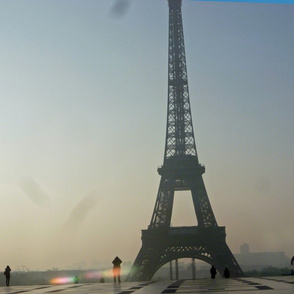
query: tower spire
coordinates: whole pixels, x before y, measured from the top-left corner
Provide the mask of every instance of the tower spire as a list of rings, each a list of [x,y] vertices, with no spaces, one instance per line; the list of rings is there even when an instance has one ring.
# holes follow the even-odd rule
[[[182,0],[168,0],[169,6],[169,38],[168,71],[168,106],[165,149],[164,163],[170,156],[189,155],[196,156],[198,162],[194,136],[190,104],[188,84],[188,80],[184,39],[181,8]]]

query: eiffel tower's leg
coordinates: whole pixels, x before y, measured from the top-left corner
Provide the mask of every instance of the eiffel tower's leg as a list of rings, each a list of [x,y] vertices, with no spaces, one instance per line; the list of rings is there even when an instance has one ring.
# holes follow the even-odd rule
[[[162,176],[157,196],[156,202],[151,220],[149,227],[150,229],[161,228],[169,228],[171,220],[174,197],[175,182],[173,178],[169,178]]]
[[[127,277],[126,281],[146,281],[151,280],[152,277],[156,270],[155,271],[156,265],[156,260],[158,260],[160,255],[159,254],[160,248],[155,248],[156,244],[151,244],[151,239],[149,243],[148,241],[146,245],[144,241],[141,248]]]
[[[225,268],[225,266],[229,268],[232,276],[243,276],[243,272],[225,241],[225,231],[224,236],[220,237],[214,236],[216,238],[211,238],[207,250],[211,255],[211,262],[216,267],[222,276]],[[192,196],[199,227],[213,227],[218,226],[212,210],[202,177],[197,175],[191,184],[191,188]]]
[[[127,277],[127,281],[139,281],[150,280],[156,271],[156,270],[160,268],[159,261],[166,246],[165,244],[166,240],[162,239],[162,233],[167,231],[170,226],[174,196],[174,189],[175,187],[174,180],[163,176],[162,175],[160,183],[154,210],[148,230],[142,230],[142,246],[129,273]]]
[[[228,268],[232,277],[239,277],[244,276],[243,272],[232,253],[225,241],[226,240],[220,240],[216,246],[215,246],[211,249],[212,253],[212,261],[215,266],[221,275],[223,276],[225,268],[225,267],[229,267]]]
[[[204,182],[201,175],[191,177],[190,186],[194,207],[198,222],[198,226],[203,227],[217,226],[217,223],[208,197],[204,183]]]

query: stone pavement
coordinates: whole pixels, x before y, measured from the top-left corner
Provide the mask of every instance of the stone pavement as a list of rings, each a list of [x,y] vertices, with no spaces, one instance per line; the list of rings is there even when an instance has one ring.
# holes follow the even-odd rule
[[[267,294],[278,294],[276,293],[287,294],[294,293],[294,276],[283,276],[281,277],[255,278],[225,279],[221,279],[221,278],[213,280],[209,279],[187,280],[171,281],[147,282],[123,282],[119,284],[106,283],[102,284],[75,284],[53,285],[18,286],[0,287],[0,294],[6,293],[13,294],[23,293],[32,294],[59,293],[70,294],[97,294],[101,293],[106,294],[150,294],[173,293],[180,293],[184,294],[201,293],[250,294],[252,293]]]

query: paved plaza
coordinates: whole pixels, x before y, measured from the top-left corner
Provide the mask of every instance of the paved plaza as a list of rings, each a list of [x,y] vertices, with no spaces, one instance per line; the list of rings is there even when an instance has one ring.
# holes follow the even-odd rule
[[[20,286],[0,287],[0,294],[5,293],[15,294],[20,293],[36,294],[55,293],[62,293],[67,294],[71,293],[88,294],[100,293],[107,294],[149,294],[172,293],[180,293],[184,294],[199,293],[208,293],[249,294],[254,293],[267,294],[269,293],[274,294],[279,293],[283,294],[294,293],[294,276],[284,276],[280,277],[256,278],[222,279],[221,278],[213,280],[209,279],[188,280],[170,281],[148,282],[123,282],[119,284],[106,283],[102,284],[97,283],[87,284],[44,285],[26,286]]]

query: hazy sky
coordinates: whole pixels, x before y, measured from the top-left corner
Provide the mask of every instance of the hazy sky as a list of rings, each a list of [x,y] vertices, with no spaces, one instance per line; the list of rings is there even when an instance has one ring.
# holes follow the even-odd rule
[[[95,260],[110,263],[117,254],[124,261],[133,261],[141,248],[141,229],[146,229],[151,220],[160,178],[156,168],[162,164],[165,138],[167,96],[168,4],[166,0],[132,0],[119,7],[115,0],[52,0],[48,1],[28,0],[1,0],[0,5],[0,87],[0,158],[1,268],[9,264],[13,270],[24,265],[32,269],[62,268],[84,261],[90,264]],[[206,166],[204,179],[212,207],[219,225],[226,226],[228,246],[237,254],[242,243],[249,243],[252,251],[285,251],[290,258],[294,253],[294,215],[293,211],[294,181],[294,115],[294,5],[205,2],[183,0],[182,8],[191,103],[196,142],[200,162]],[[190,193],[176,193],[173,221],[174,226],[197,225]]]

